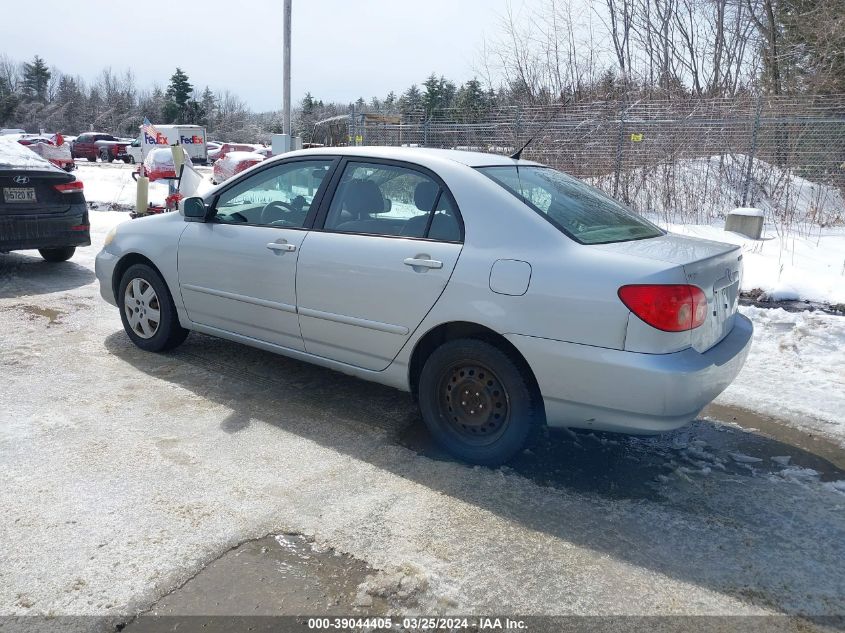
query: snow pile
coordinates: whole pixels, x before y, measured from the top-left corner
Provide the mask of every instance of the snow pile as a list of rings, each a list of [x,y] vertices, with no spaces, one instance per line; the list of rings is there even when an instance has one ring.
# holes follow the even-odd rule
[[[723,231],[722,225],[690,225],[661,223],[663,228],[675,233],[740,245],[743,253],[744,272],[741,291],[747,292],[757,289],[764,291],[764,299],[773,300],[797,299],[823,302],[834,304],[845,303],[845,227],[817,228],[811,236],[802,236],[794,233],[783,236],[771,230],[765,231],[762,240],[753,240],[737,233]]]
[[[791,313],[781,309],[767,309],[741,306],[740,311],[752,320],[755,327],[753,345],[744,367],[735,382],[718,398],[718,402],[761,412],[783,419],[788,418],[790,423],[800,428],[827,436],[845,446],[845,329],[845,318],[816,312]]]
[[[76,172],[77,178],[83,182],[86,200],[94,209],[131,210],[135,208],[136,200],[136,184],[132,177],[133,167],[121,164],[90,164],[80,163]],[[149,200],[153,205],[163,206],[168,193],[168,181],[150,182],[149,189]],[[204,177],[196,195],[201,195],[211,187],[210,181]]]
[[[31,169],[52,171],[57,170],[51,163],[28,148],[7,136],[0,137],[0,169]]]
[[[659,214],[665,221],[705,223],[724,216],[727,211],[741,205],[744,197],[747,205],[762,209],[768,221],[781,223],[804,222],[821,225],[830,225],[845,222],[845,199],[842,191],[833,186],[817,183],[798,174],[794,170],[782,168],[758,158],[754,159],[751,172],[751,180],[747,187],[748,157],[742,154],[677,160],[673,163],[632,169],[621,174],[618,196],[624,195],[633,208],[641,212]],[[614,191],[614,175],[610,174],[589,181],[607,191]]]

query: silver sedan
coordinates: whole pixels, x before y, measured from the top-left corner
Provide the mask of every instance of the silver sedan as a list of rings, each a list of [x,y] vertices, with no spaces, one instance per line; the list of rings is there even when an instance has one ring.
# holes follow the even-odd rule
[[[635,433],[658,433],[684,425],[731,383],[741,368],[751,343],[752,323],[736,311],[743,260],[737,246],[668,234],[584,182],[536,163],[487,154],[427,149],[353,147],[298,151],[261,163],[201,197],[184,200],[181,212],[124,222],[109,234],[95,264],[103,298],[118,307],[127,335],[141,348],[155,353],[180,345],[191,330],[279,353],[413,393],[431,434],[456,456],[469,462],[492,465],[505,462],[531,442],[543,425]]]

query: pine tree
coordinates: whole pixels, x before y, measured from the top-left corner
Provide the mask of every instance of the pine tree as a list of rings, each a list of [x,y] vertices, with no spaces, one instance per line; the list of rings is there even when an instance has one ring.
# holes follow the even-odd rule
[[[23,68],[23,93],[27,98],[42,101],[46,101],[48,84],[52,74],[43,59],[36,55],[33,59],[32,63],[24,63]]]
[[[433,72],[423,84],[424,90],[422,97],[422,104],[428,117],[436,111],[443,110],[451,107],[455,97],[456,91],[455,85],[451,82],[446,80],[443,76],[437,77]]]
[[[188,102],[193,91],[193,87],[190,83],[187,74],[178,67],[172,76],[168,87],[165,93],[165,104],[162,113],[166,123],[174,123],[179,119],[185,117]]]
[[[414,84],[405,92],[399,100],[399,106],[402,114],[409,114],[422,109],[423,105],[422,94],[416,84]]]
[[[464,120],[472,122],[477,120],[485,114],[489,108],[488,99],[477,78],[473,78],[465,83],[458,91],[455,101],[455,105],[460,111],[460,115]]]

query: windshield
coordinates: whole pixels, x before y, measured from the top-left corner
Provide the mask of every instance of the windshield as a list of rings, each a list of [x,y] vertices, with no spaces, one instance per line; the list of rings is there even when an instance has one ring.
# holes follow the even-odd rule
[[[663,231],[646,220],[636,215],[611,197],[579,180],[550,168],[534,166],[514,166],[479,167],[480,172],[487,176],[539,213],[565,234],[582,244],[598,244],[651,238],[663,235]]]

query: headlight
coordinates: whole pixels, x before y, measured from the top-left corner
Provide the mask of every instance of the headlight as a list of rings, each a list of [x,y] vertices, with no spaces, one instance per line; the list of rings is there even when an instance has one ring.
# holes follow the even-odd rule
[[[103,246],[108,247],[113,240],[116,235],[117,227],[115,226],[108,232],[105,238]]]

